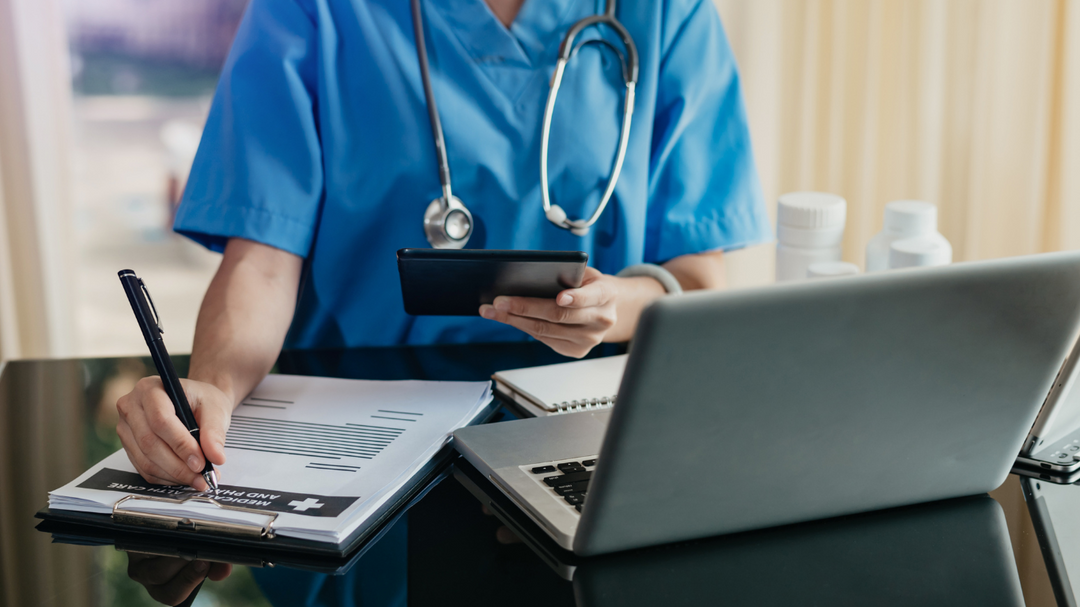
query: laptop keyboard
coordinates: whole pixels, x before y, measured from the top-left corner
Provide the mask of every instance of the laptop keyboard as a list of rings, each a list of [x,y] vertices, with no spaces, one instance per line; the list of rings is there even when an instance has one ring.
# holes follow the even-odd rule
[[[580,513],[587,496],[589,482],[597,461],[596,457],[588,457],[558,462],[540,463],[522,467],[569,507]]]

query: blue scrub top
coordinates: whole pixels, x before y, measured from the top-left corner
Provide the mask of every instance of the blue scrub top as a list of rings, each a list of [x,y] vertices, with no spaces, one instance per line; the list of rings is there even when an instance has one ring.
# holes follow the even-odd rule
[[[321,347],[519,340],[528,338],[516,329],[483,318],[411,317],[403,311],[395,252],[404,247],[428,247],[422,227],[424,210],[441,193],[407,0],[252,0],[225,64],[174,229],[219,252],[231,236],[258,241],[306,258],[299,302],[285,347]],[[640,73],[628,152],[612,202],[584,239],[552,225],[544,218],[539,187],[539,144],[543,110],[560,42],[571,23],[603,8],[596,0],[527,0],[510,29],[504,28],[482,0],[423,0],[432,81],[445,134],[454,189],[476,218],[470,248],[580,250],[589,253],[591,265],[608,274],[639,262],[661,263],[683,254],[733,249],[772,239],[754,163],[735,63],[712,0],[620,1],[617,16],[633,36],[640,54]],[[590,216],[608,179],[619,136],[624,88],[617,58],[591,43],[572,62],[560,91],[551,134],[549,170],[551,197],[573,218]],[[617,38],[610,32],[593,31],[587,35]]]

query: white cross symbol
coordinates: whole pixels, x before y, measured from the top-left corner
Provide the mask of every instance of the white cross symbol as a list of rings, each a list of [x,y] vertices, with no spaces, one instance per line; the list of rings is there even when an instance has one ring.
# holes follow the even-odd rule
[[[301,512],[305,511],[310,508],[320,508],[325,504],[319,503],[315,498],[308,498],[301,502],[295,500],[287,504],[295,510]]]

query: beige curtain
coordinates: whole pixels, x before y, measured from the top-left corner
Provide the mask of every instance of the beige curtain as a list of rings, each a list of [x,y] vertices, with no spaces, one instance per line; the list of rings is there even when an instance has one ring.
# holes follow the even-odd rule
[[[981,259],[1080,247],[1080,0],[716,0],[740,68],[759,170],[772,213],[778,193],[811,188],[838,193],[848,200],[849,212],[844,244],[844,259],[862,265],[867,241],[881,229],[883,206],[892,199],[911,198],[927,199],[940,205],[940,231],[953,243],[956,260]],[[730,255],[729,270],[734,287],[772,281],[773,248],[765,246]]]
[[[71,92],[62,14],[58,0],[0,0],[0,359],[71,355],[74,324],[70,297],[71,223],[68,186]]]

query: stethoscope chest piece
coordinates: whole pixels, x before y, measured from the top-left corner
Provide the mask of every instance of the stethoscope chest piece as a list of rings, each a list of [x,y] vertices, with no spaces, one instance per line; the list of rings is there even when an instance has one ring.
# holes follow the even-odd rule
[[[447,197],[438,197],[428,205],[424,215],[424,230],[428,241],[434,248],[455,249],[461,249],[466,245],[473,231],[473,219],[471,214],[462,202],[455,196],[451,195]]]

